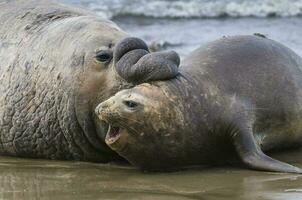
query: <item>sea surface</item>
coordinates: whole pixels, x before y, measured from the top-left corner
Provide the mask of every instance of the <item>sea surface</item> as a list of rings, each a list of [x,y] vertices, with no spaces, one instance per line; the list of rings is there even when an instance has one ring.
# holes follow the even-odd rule
[[[144,173],[130,166],[111,164],[98,164],[78,162],[38,160],[4,157],[0,157],[0,199],[24,200],[43,199],[71,199],[76,200],[91,199],[113,200],[117,199],[152,200],[187,200],[191,199],[210,200],[302,200],[302,175],[262,172],[243,169],[226,167],[216,168],[198,168],[167,173]],[[302,57],[302,0],[164,0],[59,0],[59,1],[88,9],[96,13],[101,17],[112,20],[130,34],[145,39],[150,46],[161,50],[168,49],[176,50],[183,58],[196,48],[224,36],[260,33],[289,47]],[[302,167],[302,151],[297,151],[275,156],[280,159]]]
[[[183,58],[193,50],[206,43],[220,38],[224,36],[239,35],[250,35],[256,33],[260,33],[289,47],[302,56],[302,0],[60,0],[63,2],[83,7],[89,9],[104,18],[112,20],[118,24],[123,29],[132,35],[139,37],[147,41],[150,45],[160,49],[175,49]]]

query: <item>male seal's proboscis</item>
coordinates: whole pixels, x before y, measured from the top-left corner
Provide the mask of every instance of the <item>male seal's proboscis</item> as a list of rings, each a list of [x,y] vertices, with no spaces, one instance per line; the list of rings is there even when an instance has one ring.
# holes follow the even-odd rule
[[[181,63],[178,76],[168,81],[158,81],[142,84],[134,88],[121,91],[97,107],[96,112],[101,120],[110,124],[105,143],[134,165],[147,170],[168,170],[192,165],[223,164],[234,163],[238,161],[250,168],[258,170],[281,172],[302,173],[301,169],[269,157],[266,153],[273,150],[280,150],[302,146],[302,59],[292,51],[284,46],[272,40],[256,36],[235,36],[223,38],[210,43],[194,51]]]
[[[173,78],[178,73],[179,57],[174,51],[155,53],[149,53],[147,46],[143,41],[137,38],[130,37],[112,22],[100,18],[94,14],[80,9],[43,0],[0,0],[0,140],[0,154],[23,157],[80,160],[102,162],[121,158],[105,144],[104,139],[108,128],[107,124],[98,120],[94,113],[96,106],[113,95],[119,90],[130,87],[143,82]]]

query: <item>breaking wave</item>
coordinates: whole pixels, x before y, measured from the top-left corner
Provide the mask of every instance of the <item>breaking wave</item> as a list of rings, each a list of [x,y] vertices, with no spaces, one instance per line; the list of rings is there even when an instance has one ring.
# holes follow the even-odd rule
[[[62,1],[78,4],[88,8],[96,12],[101,16],[109,19],[121,16],[140,16],[156,18],[206,18],[229,17],[269,17],[273,16],[278,17],[283,17],[298,16],[302,15],[302,0],[223,0],[64,0]]]

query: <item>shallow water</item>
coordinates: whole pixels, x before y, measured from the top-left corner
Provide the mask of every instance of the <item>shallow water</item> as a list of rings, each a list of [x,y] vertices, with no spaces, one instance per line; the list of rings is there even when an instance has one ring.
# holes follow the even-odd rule
[[[298,200],[302,199],[302,175],[271,173],[254,171],[243,169],[225,168],[197,168],[193,169],[167,173],[144,173],[129,166],[122,166],[114,164],[98,164],[75,162],[68,162],[37,160],[4,157],[0,157],[0,199],[76,199],[146,199],[159,200],[196,199],[217,200],[224,199],[243,200],[248,199],[291,200]],[[302,167],[302,161],[298,166]]]

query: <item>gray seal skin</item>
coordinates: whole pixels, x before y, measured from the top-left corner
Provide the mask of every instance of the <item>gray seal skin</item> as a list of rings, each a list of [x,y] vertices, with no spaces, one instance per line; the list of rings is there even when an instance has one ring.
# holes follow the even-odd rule
[[[138,83],[172,78],[178,73],[179,57],[175,52],[149,53],[147,46],[143,41],[137,38],[130,37],[112,22],[102,19],[91,13],[81,9],[47,1],[11,0],[7,1],[0,0],[0,141],[0,155],[6,155],[24,157],[59,159],[105,162],[121,158],[106,145],[104,139],[109,125],[98,120],[94,113],[96,106],[122,89],[132,87]]]
[[[145,170],[172,170],[193,165],[220,165],[240,163],[249,168],[259,170],[281,172],[302,173],[301,169],[269,157],[266,153],[273,151],[302,146],[302,59],[288,48],[272,40],[256,36],[235,36],[226,37],[210,43],[194,51],[181,64],[177,78],[165,82],[159,81],[139,85],[133,88],[121,91],[97,107],[96,112],[100,119],[110,124],[109,130],[106,137],[106,144],[134,165]]]

